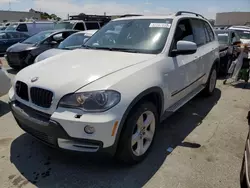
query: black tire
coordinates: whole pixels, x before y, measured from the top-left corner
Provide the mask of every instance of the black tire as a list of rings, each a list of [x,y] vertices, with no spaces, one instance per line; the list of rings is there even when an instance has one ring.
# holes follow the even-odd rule
[[[115,156],[118,161],[124,163],[132,165],[140,162],[146,157],[149,152],[154,140],[156,134],[156,130],[158,126],[159,122],[159,119],[156,107],[153,103],[146,101],[144,101],[135,106],[129,114],[127,119],[124,125],[119,142],[116,154]],[[147,111],[149,111],[153,113],[155,118],[155,129],[153,137],[151,143],[149,147],[143,155],[137,156],[133,153],[131,142],[134,129],[135,129],[137,122],[137,121],[142,114]]]
[[[203,91],[203,93],[202,91],[203,96],[209,97],[207,96],[212,96],[214,92],[216,86],[217,78],[217,72],[216,65],[214,64],[211,69],[210,74],[208,80],[206,84],[206,86]],[[215,83],[213,88],[211,91],[210,87],[212,74],[216,74]]]

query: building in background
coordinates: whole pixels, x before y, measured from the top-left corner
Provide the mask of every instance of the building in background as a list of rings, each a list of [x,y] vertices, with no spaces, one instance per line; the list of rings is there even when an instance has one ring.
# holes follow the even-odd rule
[[[15,22],[23,21],[27,19],[41,20],[41,14],[39,12],[31,11],[27,12],[15,11],[8,11],[0,10],[0,22],[8,22],[17,21]]]
[[[250,12],[224,12],[220,13],[217,13],[216,15],[215,26],[220,27],[222,27],[234,25],[249,25],[250,23]]]

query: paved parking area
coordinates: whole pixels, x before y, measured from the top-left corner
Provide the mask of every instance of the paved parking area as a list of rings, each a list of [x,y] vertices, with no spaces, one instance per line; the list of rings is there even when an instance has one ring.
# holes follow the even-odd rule
[[[161,124],[158,130],[158,134],[151,151],[147,159],[139,165],[131,167],[120,165],[114,162],[109,157],[63,152],[52,149],[40,143],[25,133],[18,127],[9,110],[7,103],[7,96],[0,98],[0,187],[42,187],[46,188],[65,187],[117,188],[121,187],[128,188],[135,188],[139,187],[156,188],[239,188],[239,177],[245,141],[248,129],[246,116],[250,103],[250,89],[243,89],[240,83],[233,86],[228,86],[222,85],[222,81],[218,81],[217,88],[214,96],[206,99],[199,96],[191,101],[172,116]],[[9,70],[13,79],[16,72]],[[170,147],[174,150],[171,152],[167,151]]]

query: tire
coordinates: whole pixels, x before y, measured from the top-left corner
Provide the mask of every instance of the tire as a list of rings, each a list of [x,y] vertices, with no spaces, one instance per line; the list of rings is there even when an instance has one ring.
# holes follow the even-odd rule
[[[156,132],[156,129],[158,125],[159,119],[156,107],[153,103],[145,101],[142,102],[144,103],[140,103],[133,108],[126,121],[119,140],[119,143],[116,154],[116,159],[120,162],[132,165],[140,162],[147,156],[154,140]],[[145,125],[146,120],[150,126],[140,126],[140,124]],[[131,141],[134,136],[134,142]],[[143,123],[139,123],[143,121]]]
[[[216,86],[217,78],[217,74],[216,65],[213,65],[211,70],[210,73],[208,80],[206,84],[206,86],[203,91],[203,95],[206,96],[212,96],[214,92]]]

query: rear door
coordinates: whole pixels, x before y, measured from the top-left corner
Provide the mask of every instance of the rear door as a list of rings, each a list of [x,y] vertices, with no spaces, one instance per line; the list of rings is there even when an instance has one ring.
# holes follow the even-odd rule
[[[196,59],[197,71],[197,79],[200,79],[200,84],[204,84],[205,83],[207,79],[206,79],[209,75],[210,71],[206,71],[211,69],[210,65],[211,66],[214,60],[213,55],[215,49],[214,47],[215,45],[212,39],[212,38],[209,37],[213,35],[213,34],[209,25],[204,21],[200,19],[192,19],[191,22],[193,30],[195,43],[196,43],[198,48],[197,47],[198,58]]]

